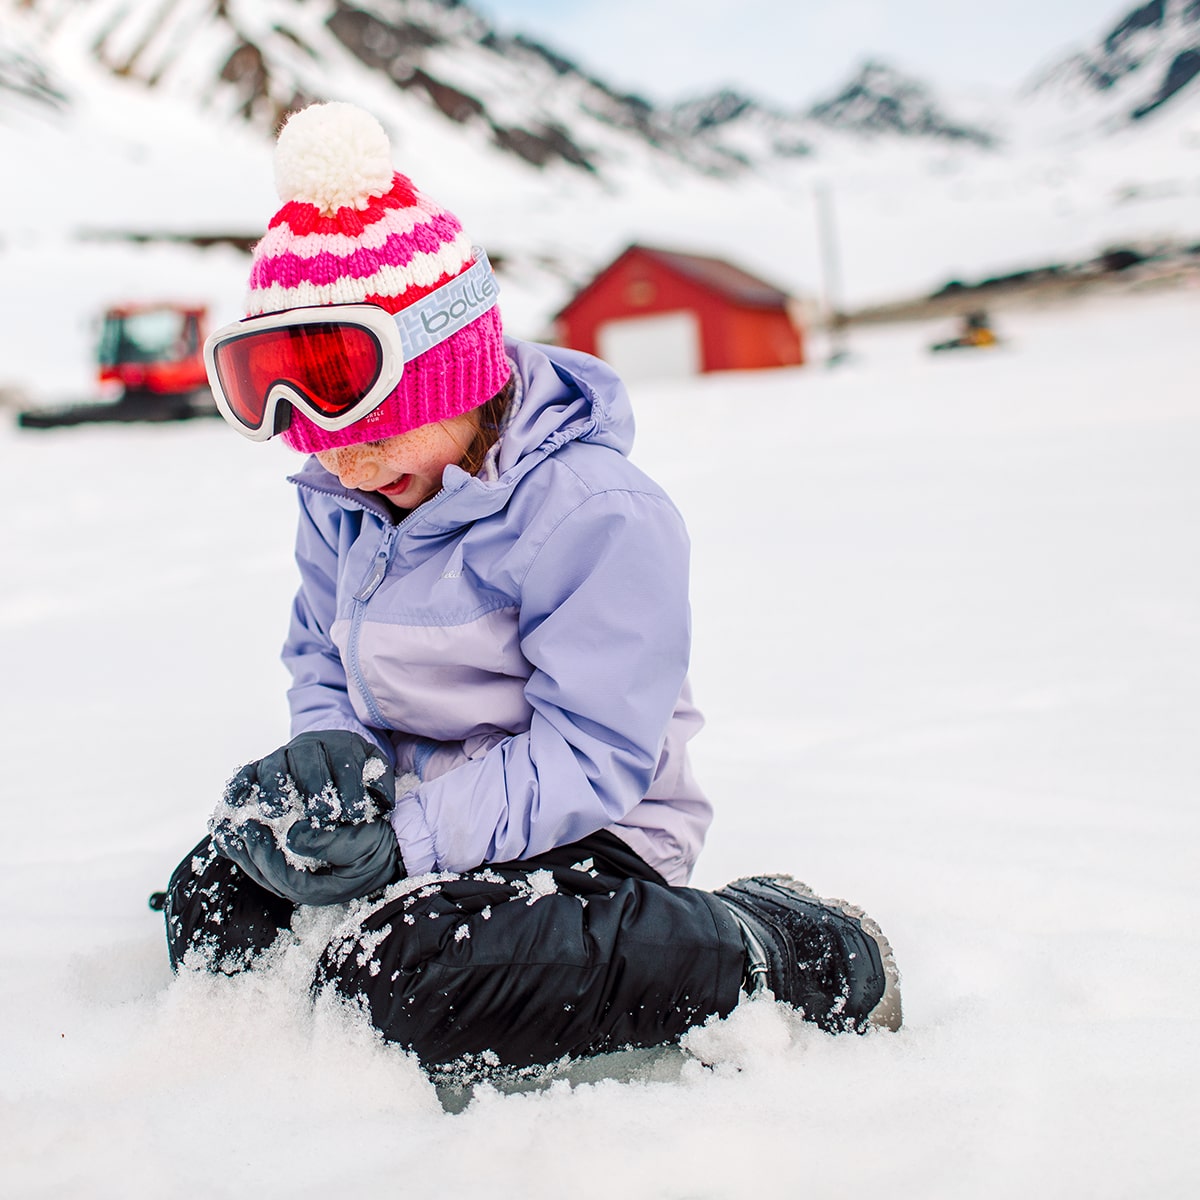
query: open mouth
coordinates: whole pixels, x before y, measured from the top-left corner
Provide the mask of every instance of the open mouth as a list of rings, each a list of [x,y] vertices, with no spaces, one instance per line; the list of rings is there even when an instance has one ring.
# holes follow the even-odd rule
[[[411,480],[411,475],[406,474],[401,476],[388,485],[383,486],[378,489],[382,494],[389,496],[394,496],[403,493],[407,488]]]

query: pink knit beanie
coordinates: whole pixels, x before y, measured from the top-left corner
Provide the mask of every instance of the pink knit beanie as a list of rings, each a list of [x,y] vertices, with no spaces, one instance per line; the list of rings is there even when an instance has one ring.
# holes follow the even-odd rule
[[[276,185],[283,204],[254,250],[245,314],[249,316],[307,306],[368,302],[394,314],[468,270],[475,261],[471,243],[455,216],[420,193],[406,177],[393,171],[388,137],[374,117],[354,105],[338,102],[311,106],[290,116],[279,134],[275,158]],[[494,305],[476,320],[406,364],[400,384],[376,410],[341,431],[324,431],[296,410],[282,438],[292,448],[305,453],[386,438],[475,409],[500,391],[512,372],[504,352],[500,312]]]

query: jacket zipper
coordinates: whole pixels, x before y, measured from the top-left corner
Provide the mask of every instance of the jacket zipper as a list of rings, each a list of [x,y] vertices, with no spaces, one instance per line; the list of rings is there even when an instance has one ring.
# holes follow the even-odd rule
[[[374,593],[385,576],[390,560],[392,548],[399,525],[387,525],[384,530],[384,538],[374,558],[370,574],[353,598],[361,603],[365,603]]]
[[[360,641],[367,603],[385,578],[396,542],[400,533],[417,519],[421,505],[398,523],[385,523],[383,531],[383,538],[374,557],[369,574],[353,597],[355,607],[348,646],[350,674],[370,714],[372,724],[379,728],[390,728],[366,682],[361,669]],[[441,489],[424,504],[429,504],[443,494],[446,489]],[[370,511],[375,511],[373,506],[362,505]]]

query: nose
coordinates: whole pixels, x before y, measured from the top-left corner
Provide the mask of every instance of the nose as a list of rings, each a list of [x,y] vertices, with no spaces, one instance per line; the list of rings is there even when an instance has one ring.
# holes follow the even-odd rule
[[[339,448],[335,464],[335,472],[343,485],[348,488],[358,488],[372,479],[377,471],[377,464],[371,455],[358,446]]]

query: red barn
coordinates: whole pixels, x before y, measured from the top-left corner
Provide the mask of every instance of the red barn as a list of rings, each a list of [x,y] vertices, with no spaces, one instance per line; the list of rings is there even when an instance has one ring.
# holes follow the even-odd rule
[[[793,315],[793,302],[784,292],[737,267],[717,258],[674,252],[634,244],[629,247],[576,294],[555,318],[557,339],[561,344],[602,357],[622,373],[634,376],[678,376],[702,372],[796,365],[804,362],[803,333]]]

